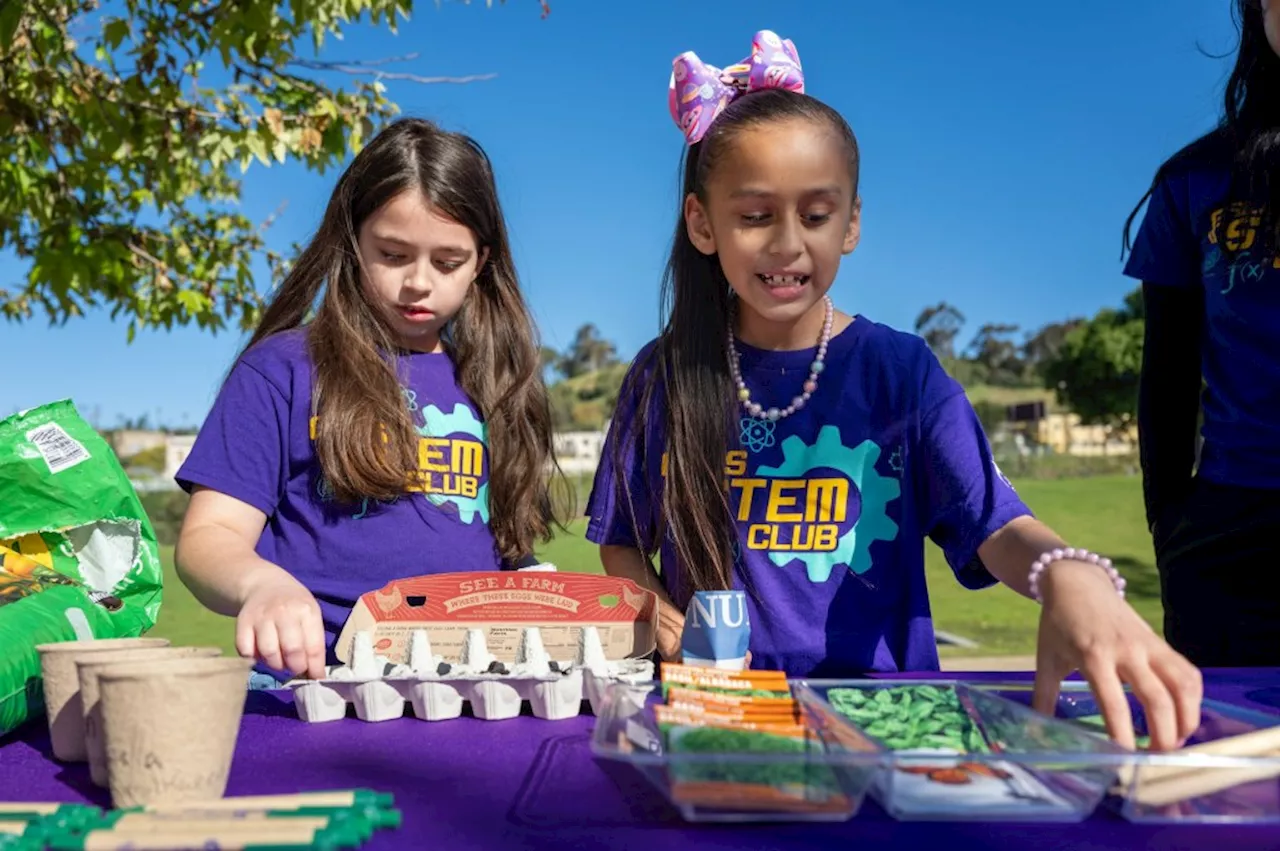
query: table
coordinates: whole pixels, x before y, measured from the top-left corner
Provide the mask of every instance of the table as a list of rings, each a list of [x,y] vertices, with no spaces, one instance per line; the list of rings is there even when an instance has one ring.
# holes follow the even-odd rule
[[[228,795],[277,793],[302,789],[370,787],[394,793],[405,818],[401,830],[379,833],[365,848],[396,849],[601,849],[646,851],[695,846],[701,850],[758,848],[837,848],[850,842],[877,843],[877,847],[940,847],[945,840],[949,851],[965,849],[1066,849],[1096,851],[1103,849],[1280,849],[1280,828],[1256,826],[1138,826],[1102,811],[1079,825],[951,823],[899,823],[889,818],[869,797],[853,820],[839,824],[743,825],[693,825],[681,821],[656,790],[628,767],[595,761],[587,745],[594,718],[588,714],[569,721],[549,722],[527,717],[492,723],[468,717],[433,724],[412,718],[372,724],[352,719],[313,726],[297,720],[288,693],[251,691],[229,782]],[[90,783],[86,765],[61,766],[52,760],[45,724],[40,720],[0,740],[0,800],[91,802],[108,807],[109,797]],[[1206,691],[1213,697],[1280,714],[1280,670],[1206,671]],[[1029,674],[965,674],[953,675],[969,681],[1027,679]]]

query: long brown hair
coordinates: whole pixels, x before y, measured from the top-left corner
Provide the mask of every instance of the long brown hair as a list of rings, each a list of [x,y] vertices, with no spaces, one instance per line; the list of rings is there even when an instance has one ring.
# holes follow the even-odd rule
[[[358,154],[338,182],[316,233],[271,299],[246,350],[271,335],[301,326],[319,298],[306,338],[315,373],[313,392],[319,419],[315,448],[327,483],[337,500],[393,499],[403,494],[417,465],[418,437],[403,399],[396,360],[397,342],[364,291],[357,234],[366,218],[405,191],[417,191],[446,216],[469,228],[487,258],[458,313],[441,336],[455,364],[461,387],[479,408],[488,429],[490,524],[500,555],[511,563],[531,554],[536,540],[548,541],[556,517],[551,496],[551,476],[560,474],[555,461],[548,394],[541,375],[540,341],[519,287],[490,161],[475,140],[420,119],[402,119],[386,127]]]
[[[640,399],[636,412],[615,442],[614,469],[625,470],[622,452],[636,452],[642,467],[663,461],[644,457],[645,436],[655,420],[661,423],[665,440],[665,471],[657,540],[667,535],[675,548],[684,591],[725,589],[732,586],[735,527],[725,487],[725,457],[728,449],[735,397],[724,339],[732,311],[732,294],[717,257],[704,255],[691,242],[683,214],[683,199],[692,193],[706,204],[706,186],[713,169],[743,130],[771,122],[805,120],[830,126],[846,149],[855,198],[859,172],[859,150],[853,131],[837,111],[810,96],[774,89],[741,96],[724,110],[701,141],[688,147],[683,157],[681,204],[661,291],[661,313],[666,317],[663,330],[644,363],[636,363],[620,397]],[[620,503],[628,508],[637,542],[642,540],[629,476],[617,476]]]

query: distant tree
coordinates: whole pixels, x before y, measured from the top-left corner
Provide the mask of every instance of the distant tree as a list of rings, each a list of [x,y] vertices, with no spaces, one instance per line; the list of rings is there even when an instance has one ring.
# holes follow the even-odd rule
[[[956,357],[954,342],[965,322],[965,317],[959,310],[947,302],[943,301],[934,306],[925,308],[918,316],[915,323],[915,332],[924,339],[930,348],[940,360],[950,360]]]
[[[560,371],[567,379],[599,370],[617,363],[615,344],[601,337],[595,325],[588,322],[579,328],[571,345],[561,361]]]
[[[119,416],[117,428],[124,430],[151,431],[152,427],[148,413],[144,413],[136,417],[123,416]]]
[[[988,323],[981,327],[969,345],[969,358],[985,368],[990,384],[1005,385],[1017,383],[1022,379],[1023,367],[1018,348],[1011,338],[1018,330],[1018,325],[995,323]]]
[[[988,437],[994,439],[1005,425],[1008,419],[1006,406],[987,400],[979,400],[973,404],[973,408]]]
[[[1082,423],[1106,425],[1113,435],[1128,436],[1128,427],[1136,418],[1138,387],[1142,359],[1144,328],[1144,313],[1141,292],[1138,288],[1126,296],[1121,309],[1104,308],[1090,320],[1082,322],[1066,334],[1058,351],[1042,368],[1045,386],[1055,391],[1058,400],[1080,416]]]
[[[1065,321],[1046,324],[1033,334],[1029,334],[1022,346],[1022,358],[1029,377],[1043,378],[1041,371],[1046,363],[1052,361],[1060,350],[1069,332],[1085,322],[1084,318],[1073,318]]]
[[[575,430],[575,424],[573,416],[573,410],[576,403],[576,399],[570,388],[562,383],[549,388],[549,400],[552,414],[553,428],[557,431]]]

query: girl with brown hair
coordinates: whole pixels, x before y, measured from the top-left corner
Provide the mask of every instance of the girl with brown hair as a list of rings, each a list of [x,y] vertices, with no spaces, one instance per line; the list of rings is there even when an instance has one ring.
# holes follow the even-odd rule
[[[519,288],[491,165],[476,141],[423,120],[405,119],[390,125],[362,150],[339,180],[318,231],[272,299],[256,332],[233,367],[177,479],[193,495],[175,552],[179,576],[206,607],[235,618],[238,652],[260,659],[265,672],[321,676],[343,622],[359,596],[394,579],[429,573],[510,568],[530,563],[535,542],[548,539],[553,518],[549,479],[555,469],[549,404],[541,373],[537,333]]]

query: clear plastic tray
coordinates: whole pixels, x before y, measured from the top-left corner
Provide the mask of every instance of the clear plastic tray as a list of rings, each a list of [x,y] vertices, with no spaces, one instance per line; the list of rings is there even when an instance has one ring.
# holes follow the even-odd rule
[[[888,754],[885,767],[879,772],[870,791],[890,815],[901,820],[1077,822],[1091,815],[1115,783],[1133,755],[1072,723],[1049,718],[995,692],[943,680],[860,680],[808,680],[793,686],[798,695],[811,695],[831,708],[836,715],[884,746]],[[864,703],[851,717],[836,707],[849,706],[848,690],[860,695]]]
[[[1131,758],[1129,769],[1109,799],[1107,804],[1131,822],[1162,824],[1221,823],[1280,824],[1280,745],[1268,756],[1224,756],[1139,753]],[[1280,726],[1280,717],[1211,699],[1202,701],[1200,727],[1186,744],[1192,746]],[[1098,723],[1099,707],[1085,682],[1063,683],[1054,714],[1100,736],[1106,736]],[[1033,695],[1030,683],[986,683],[973,687],[1029,707]],[[1146,735],[1146,715],[1140,703],[1131,692],[1128,696],[1137,734]]]
[[[812,751],[780,753],[706,753],[668,752],[651,707],[662,702],[658,682],[634,684],[616,683],[605,690],[590,744],[596,757],[622,762],[635,768],[670,801],[685,819],[693,822],[846,821],[858,811],[869,787],[883,766],[886,755],[881,747],[855,730],[821,702],[800,698],[801,713],[817,737]]]

